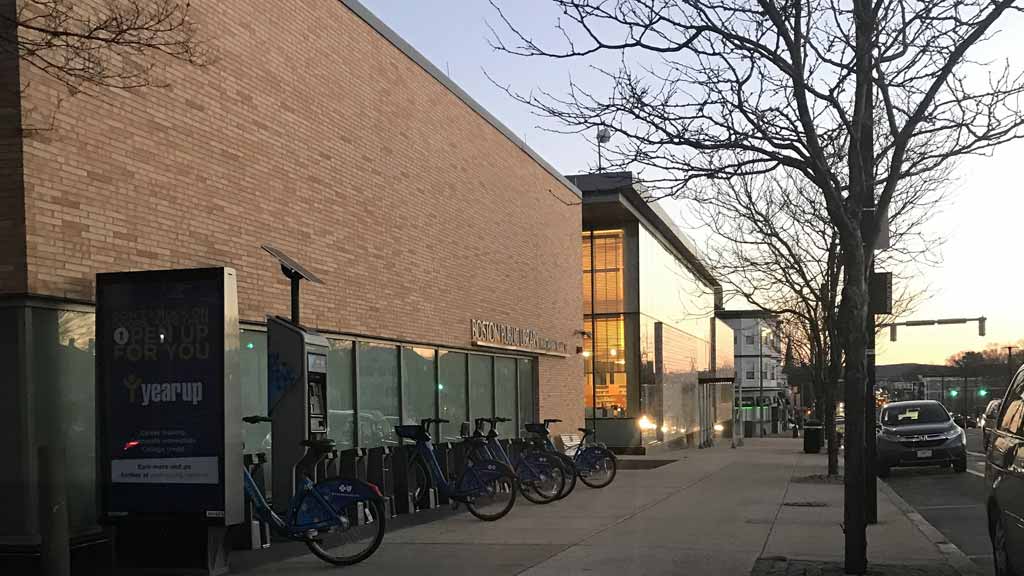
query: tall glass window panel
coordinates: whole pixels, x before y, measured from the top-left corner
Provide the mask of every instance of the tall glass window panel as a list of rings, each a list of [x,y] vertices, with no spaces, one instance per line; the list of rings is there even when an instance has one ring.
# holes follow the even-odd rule
[[[359,444],[362,448],[398,444],[393,429],[399,422],[398,351],[396,346],[383,344],[360,342],[358,346],[358,390]]]
[[[504,437],[514,437],[518,428],[517,424],[516,395],[516,359],[505,357],[497,357],[494,359],[495,365],[495,416],[509,418],[511,422],[498,424],[497,432]]]
[[[593,300],[592,273],[593,256],[592,251],[592,232],[587,231],[582,234],[582,244],[581,257],[583,273],[582,294],[583,315],[588,315],[592,313]]]
[[[91,313],[32,308],[27,311],[31,314],[32,354],[33,378],[36,385],[36,420],[39,425],[47,427],[56,426],[62,431],[66,449],[65,455],[69,527],[75,534],[91,529],[96,524],[95,427],[95,315]],[[50,431],[36,428],[37,436],[42,439]]]
[[[521,358],[517,360],[518,364],[519,400],[519,425],[520,435],[524,433],[523,426],[527,423],[531,423],[539,421],[539,417],[536,413],[535,402],[536,394],[535,390],[534,365],[534,360],[527,358]]]
[[[403,347],[402,352],[403,362],[402,366],[403,418],[404,424],[419,424],[423,418],[435,418],[435,411],[437,391],[436,377],[435,352],[433,348],[419,348]],[[429,431],[433,434],[435,428],[431,427]]]
[[[623,293],[623,246],[624,234],[623,230],[609,230],[605,231],[594,231],[591,240],[591,249],[592,253],[590,273],[593,277],[591,281],[585,272],[585,280],[590,280],[593,291],[593,313],[617,313],[624,310]]]
[[[710,324],[708,320],[714,314],[714,297],[711,288],[707,286],[681,261],[654,236],[641,226],[638,240],[640,284],[640,312],[668,325],[710,342]]]
[[[353,447],[356,440],[355,435],[354,387],[353,376],[353,354],[354,344],[351,340],[329,339],[328,366],[329,375],[328,384],[329,437],[335,440],[338,449],[348,449]]]
[[[267,415],[268,411],[267,400],[267,337],[266,332],[242,329],[240,333],[240,381],[242,416]],[[271,423],[249,424],[242,423],[242,435],[245,453],[264,452],[269,460],[271,449]]]
[[[626,353],[624,346],[624,316],[594,318],[593,389],[595,413],[596,418],[617,417],[627,416],[627,386]]]
[[[458,441],[461,424],[467,420],[468,416],[467,398],[466,393],[467,355],[464,353],[441,350],[439,354],[439,376],[438,389],[440,418],[450,420],[449,424],[442,424],[440,430],[440,441]]]
[[[470,422],[476,418],[493,416],[494,387],[493,376],[493,357],[473,354],[470,358]]]

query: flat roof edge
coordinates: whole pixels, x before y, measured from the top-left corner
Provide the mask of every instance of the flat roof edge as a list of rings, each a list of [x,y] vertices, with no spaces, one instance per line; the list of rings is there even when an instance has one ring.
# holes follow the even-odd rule
[[[471,109],[489,123],[559,181],[565,187],[582,200],[582,192],[534,150],[530,147],[511,130],[461,88],[434,64],[357,0],[337,0],[361,19],[462,101]]]

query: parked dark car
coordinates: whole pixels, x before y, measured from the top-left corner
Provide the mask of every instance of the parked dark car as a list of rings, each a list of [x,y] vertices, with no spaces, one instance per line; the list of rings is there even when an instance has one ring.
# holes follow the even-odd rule
[[[982,426],[983,442],[983,451],[987,452],[991,436],[991,433],[997,422],[999,411],[1003,399],[996,399],[989,402],[984,413]]]
[[[988,487],[988,510],[989,532],[992,545],[996,576],[1024,576],[1024,368],[1022,366],[1011,383],[997,413],[992,419],[994,425],[986,458],[986,483]]]
[[[977,428],[978,424],[977,417],[969,415],[965,417],[965,428]]]
[[[966,435],[963,429],[955,424],[951,416],[939,402],[926,400],[889,403],[882,407],[876,436],[877,456],[876,470],[879,477],[886,477],[892,467],[913,466],[952,466],[956,472],[966,472]]]

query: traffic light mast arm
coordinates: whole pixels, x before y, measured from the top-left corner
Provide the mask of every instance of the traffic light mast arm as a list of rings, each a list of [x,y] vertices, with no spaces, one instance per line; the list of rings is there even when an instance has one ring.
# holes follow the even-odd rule
[[[978,326],[979,336],[986,336],[986,316],[974,318],[956,318],[925,320],[910,320],[902,322],[878,323],[879,328],[886,327],[890,328],[890,341],[896,341],[897,337],[897,326],[905,326],[909,327],[914,326],[949,325],[956,324],[965,324],[971,322],[978,322]]]

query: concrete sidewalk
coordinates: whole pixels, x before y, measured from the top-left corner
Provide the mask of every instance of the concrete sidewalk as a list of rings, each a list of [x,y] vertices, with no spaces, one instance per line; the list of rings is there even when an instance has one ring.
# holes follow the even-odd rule
[[[621,470],[611,487],[595,491],[581,484],[567,499],[542,507],[520,499],[508,517],[493,523],[482,522],[465,513],[389,532],[377,553],[362,564],[344,569],[345,574],[462,574],[485,575],[652,574],[750,575],[760,557],[775,559],[758,563],[758,572],[787,574],[784,558],[817,561],[841,560],[843,555],[842,512],[842,484],[805,483],[801,478],[825,472],[825,455],[803,455],[801,441],[788,438],[749,439],[745,447],[734,450],[727,447],[659,453],[653,459],[676,459],[671,464],[648,470]],[[941,574],[949,573],[949,559],[890,497],[891,491],[881,489],[879,499],[879,524],[869,530],[869,560],[898,565],[912,565]],[[329,567],[309,554],[249,570],[245,573],[290,576],[322,573]]]

